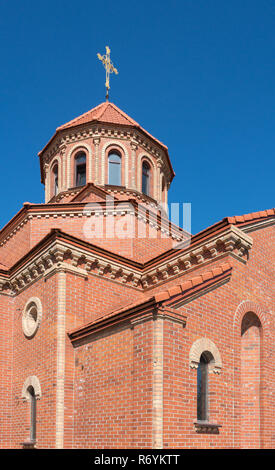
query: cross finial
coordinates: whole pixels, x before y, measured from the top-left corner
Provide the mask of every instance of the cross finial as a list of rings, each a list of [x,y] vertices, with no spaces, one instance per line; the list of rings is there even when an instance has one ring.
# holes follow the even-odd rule
[[[109,97],[110,81],[110,73],[114,73],[113,72],[117,75],[118,73],[117,69],[114,67],[110,59],[110,49],[107,45],[106,48],[106,55],[102,56],[99,52],[97,55],[100,61],[101,60],[106,71],[106,84],[105,82],[106,90],[106,99],[108,102]]]

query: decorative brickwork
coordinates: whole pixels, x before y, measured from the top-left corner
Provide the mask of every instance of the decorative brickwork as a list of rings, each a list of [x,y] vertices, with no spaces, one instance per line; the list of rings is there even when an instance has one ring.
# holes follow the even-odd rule
[[[42,305],[40,299],[34,297],[29,299],[24,309],[22,317],[22,325],[23,331],[26,337],[31,338],[35,335],[40,325],[42,318]]]
[[[220,374],[222,366],[221,356],[218,349],[212,341],[207,338],[200,338],[194,342],[190,350],[189,359],[189,364],[191,368],[198,368],[198,363],[199,365],[201,355],[206,352],[211,354],[212,360],[210,361],[208,369],[210,373],[212,372]]]
[[[58,128],[50,141],[39,154],[46,204],[25,204],[0,232],[0,448],[17,448],[143,448],[275,448],[274,289],[274,209],[226,218],[193,236],[170,222],[159,203],[167,203],[167,192],[174,175],[167,147],[148,133],[135,121],[110,102],[102,104]],[[203,352],[208,356],[207,421],[197,421],[198,365]],[[108,185],[108,150],[121,151],[121,186]],[[86,184],[76,188],[74,158],[79,149],[86,154]],[[151,177],[150,195],[142,193],[142,159],[150,163]],[[37,405],[35,429],[30,422],[30,389]],[[58,194],[54,194],[53,167],[58,162]]]
[[[41,388],[39,380],[36,376],[29,376],[25,381],[23,386],[21,396],[23,400],[28,401],[30,400],[30,395],[28,391],[28,389],[31,385],[33,387],[36,399],[41,399],[42,395]]]

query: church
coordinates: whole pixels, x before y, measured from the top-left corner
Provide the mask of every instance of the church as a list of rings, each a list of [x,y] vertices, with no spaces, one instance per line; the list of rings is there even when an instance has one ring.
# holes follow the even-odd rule
[[[274,208],[237,216],[229,215],[199,233],[191,235],[171,222],[166,213],[169,187],[175,175],[167,147],[108,99],[86,113],[60,126],[39,154],[42,183],[45,187],[45,203],[24,203],[20,211],[1,229],[0,236],[0,448],[72,449],[137,448],[142,449],[275,448],[274,265]]]

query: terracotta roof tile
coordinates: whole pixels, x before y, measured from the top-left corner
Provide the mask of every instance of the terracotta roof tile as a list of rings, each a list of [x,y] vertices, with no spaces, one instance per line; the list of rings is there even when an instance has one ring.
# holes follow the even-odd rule
[[[105,102],[92,109],[57,128],[57,131],[69,128],[78,125],[94,121],[106,122],[125,125],[136,126],[140,125],[136,122],[112,103]]]
[[[212,278],[213,276],[212,272],[208,271],[209,272],[202,273],[202,276],[201,274],[203,281],[206,281]]]
[[[134,120],[125,113],[114,104],[110,102],[105,102],[100,104],[96,107],[81,115],[68,122],[63,125],[59,126],[56,130],[57,132],[72,127],[94,121],[99,122],[110,123],[136,127],[146,133],[149,137],[153,139],[163,147],[167,150],[167,147],[160,141],[154,137],[150,134],[144,129]]]
[[[180,294],[181,294],[182,290],[181,291],[181,286],[179,285],[172,287],[168,289],[169,296],[174,296]]]
[[[152,296],[147,298],[143,296],[138,300],[134,302],[126,304],[118,308],[114,309],[110,312],[100,317],[95,320],[84,325],[69,332],[69,335],[73,334],[78,331],[88,328],[99,321],[106,320],[118,314],[124,313],[131,309],[141,306],[151,301],[158,303],[163,301],[168,300],[172,297],[180,294],[185,291],[189,290],[198,285],[202,284],[206,281],[212,279],[221,274],[231,269],[232,265],[228,262],[226,262],[211,271],[208,271],[192,278],[191,279],[173,287],[163,291],[159,292]]]
[[[222,270],[224,272],[232,268],[232,267],[231,263],[227,262],[222,264],[221,263],[220,267]]]
[[[192,282],[189,280],[181,284],[182,291],[185,291],[192,288]]]
[[[275,215],[275,208],[271,208],[273,209],[269,209],[250,213],[238,216],[228,217],[227,219],[230,224],[235,224],[248,222],[257,219],[269,217]]]
[[[163,291],[158,293],[154,295],[156,302],[160,302],[166,300],[170,298],[169,292],[167,291]]]
[[[192,285],[193,287],[202,283],[203,281],[203,279],[201,275],[199,276],[194,277],[191,279]]]
[[[212,270],[213,276],[217,276],[223,273],[223,271],[220,267],[216,267],[218,268],[215,268]]]
[[[248,220],[253,220],[253,218],[252,214],[246,214],[243,216],[246,222]]]

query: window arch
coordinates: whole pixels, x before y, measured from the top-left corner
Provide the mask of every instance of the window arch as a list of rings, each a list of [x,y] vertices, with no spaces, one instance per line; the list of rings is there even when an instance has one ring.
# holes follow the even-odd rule
[[[112,185],[121,186],[121,156],[119,152],[115,150],[111,150],[108,155],[108,184]]]
[[[197,421],[194,422],[196,428],[196,432],[218,433],[220,425],[214,423],[210,424],[209,401],[209,397],[211,393],[209,389],[209,373],[219,374],[221,372],[222,364],[221,357],[218,348],[210,339],[204,337],[198,339],[192,344],[189,355],[189,366],[193,369],[197,369],[196,385],[197,389]],[[215,395],[215,389],[211,392]]]
[[[262,325],[257,315],[253,312],[247,312],[242,319],[241,326],[241,349],[240,353],[241,365],[240,389],[241,395],[241,404],[240,408],[241,416],[241,434],[240,436],[242,448],[261,448],[261,428],[262,424],[261,419],[261,360],[262,338]]]
[[[209,392],[208,388],[209,388],[208,384],[209,364],[213,361],[213,357],[210,353],[205,351],[201,354],[200,359],[197,370],[197,421],[209,421],[209,415],[208,398]]]
[[[36,397],[35,392],[33,386],[30,385],[27,390],[28,396],[29,394],[30,408],[30,433],[29,437],[31,443],[36,441]]]
[[[22,397],[23,401],[29,403],[29,418],[30,416],[29,423],[29,440],[25,444],[29,445],[30,444],[34,445],[36,441],[36,426],[37,404],[37,400],[41,398],[42,394],[41,393],[41,389],[39,379],[35,376],[29,376],[25,381],[22,390]]]
[[[161,201],[164,205],[166,202],[166,187],[165,180],[164,176],[162,176],[161,183]]]
[[[58,163],[55,163],[53,167],[52,174],[53,172],[53,194],[55,197],[58,193],[59,182],[58,177]]]
[[[150,192],[151,178],[151,168],[148,162],[147,161],[143,161],[142,166],[142,193],[143,193],[149,196],[151,191]]]
[[[217,347],[210,339],[206,338],[200,338],[193,343],[190,350],[189,357],[189,364],[190,368],[198,368],[198,367],[202,353],[206,353],[210,358],[211,356],[211,360],[209,363],[209,373],[214,373],[218,374],[221,372],[222,364],[221,356]]]
[[[75,186],[84,186],[86,183],[86,154],[83,152],[79,152],[75,157]]]

